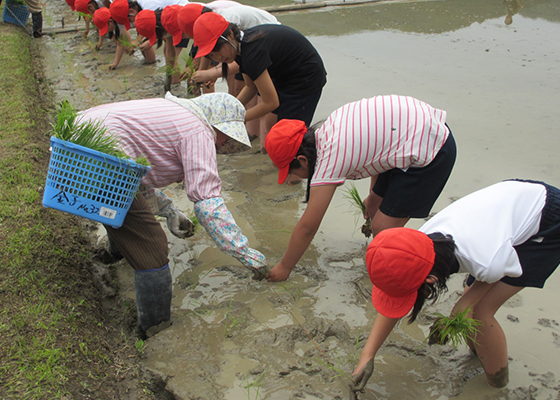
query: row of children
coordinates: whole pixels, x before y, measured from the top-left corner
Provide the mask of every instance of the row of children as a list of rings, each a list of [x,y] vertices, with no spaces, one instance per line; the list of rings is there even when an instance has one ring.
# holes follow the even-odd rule
[[[139,100],[102,106],[84,112],[84,118],[102,119],[110,131],[120,136],[130,157],[146,155],[153,166],[144,183],[157,188],[184,179],[189,200],[193,201],[196,215],[221,250],[236,257],[243,265],[271,281],[285,281],[314,238],[337,187],[347,180],[370,178],[370,194],[365,198],[366,218],[371,220],[374,238],[368,247],[366,263],[374,287],[372,301],[379,312],[354,374],[354,391],[362,390],[373,371],[373,358],[396,323],[412,310],[411,321],[415,319],[426,300],[435,300],[445,288],[450,274],[467,271],[472,278],[452,313],[465,311],[482,322],[480,331],[469,344],[482,362],[489,384],[500,388],[508,382],[506,339],[494,315],[504,302],[524,287],[541,287],[560,262],[560,214],[558,189],[540,182],[507,181],[472,194],[443,210],[417,231],[403,227],[412,218],[426,218],[450,176],[456,156],[455,142],[446,120],[446,112],[407,96],[379,96],[350,103],[333,112],[325,122],[310,126],[327,75],[318,52],[305,37],[293,29],[277,24],[259,25],[244,29],[203,5],[189,4],[165,7],[161,12],[162,25],[176,47],[184,38],[194,38],[196,57],[213,60],[224,77],[232,68],[241,73],[244,86],[235,96],[223,93],[206,94],[192,100],[175,98]],[[261,144],[279,170],[279,184],[296,179],[307,179],[306,209],[295,228],[282,260],[268,272],[265,255],[250,247],[221,198],[215,150],[229,138],[251,145],[243,123],[265,117],[267,128]],[[152,213],[157,211],[139,194],[121,229],[108,229],[109,236],[136,271],[139,323],[143,331],[170,318],[171,280],[167,263],[167,241]],[[164,33],[158,34],[158,10],[136,10],[125,0],[115,0],[104,13],[126,28],[133,16],[142,41],[154,46]],[[176,210],[171,218],[188,231],[189,220]],[[213,71],[201,75],[206,82],[215,79]],[[247,105],[259,94],[261,101],[252,107]],[[127,120],[142,121],[142,125],[128,124]]]
[[[77,11],[92,16],[93,22],[99,28],[100,40],[96,47],[101,48],[103,35],[108,35],[118,40],[115,58],[108,68],[115,69],[126,51],[131,52],[138,46],[148,63],[156,61],[154,45],[164,44],[168,80],[167,91],[173,83],[189,78],[191,83],[204,83],[205,92],[212,92],[213,83],[221,76],[228,80],[229,93],[237,97],[248,109],[246,119],[251,137],[261,137],[261,151],[264,151],[264,140],[266,133],[276,121],[286,118],[298,119],[310,124],[326,81],[326,71],[320,55],[304,35],[289,27],[281,25],[273,15],[258,8],[227,0],[214,1],[208,4],[196,3],[180,4],[186,0],[167,0],[178,4],[165,4],[161,2],[140,2],[124,0],[114,0],[108,7],[95,0],[68,0]],[[195,41],[190,52],[195,61],[184,69],[178,68],[178,57],[182,49],[188,46],[189,38]],[[138,36],[132,40],[129,30],[134,23]]]

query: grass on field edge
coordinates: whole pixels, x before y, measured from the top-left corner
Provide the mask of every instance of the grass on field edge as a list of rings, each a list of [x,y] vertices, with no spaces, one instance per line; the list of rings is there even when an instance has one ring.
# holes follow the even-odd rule
[[[32,39],[24,29],[2,22],[0,28],[0,118],[1,122],[0,141],[0,399],[75,399],[154,398],[152,387],[140,365],[136,339],[123,333],[120,325],[106,315],[88,269],[91,248],[89,231],[82,219],[42,206],[42,195],[48,166],[50,121],[54,111],[53,98],[43,77],[43,68],[39,50],[42,39]]]

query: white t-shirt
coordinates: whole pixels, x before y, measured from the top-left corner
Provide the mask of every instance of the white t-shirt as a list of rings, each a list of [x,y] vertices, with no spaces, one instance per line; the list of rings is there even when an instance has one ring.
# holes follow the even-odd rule
[[[158,9],[162,9],[168,6],[177,4],[182,6],[187,4],[190,2],[187,0],[138,0],[138,4],[142,7],[143,10],[150,10],[154,11]]]
[[[524,243],[538,232],[543,208],[546,201],[546,188],[541,184],[513,181],[505,181],[493,185],[468,195],[455,202],[438,213],[423,225],[419,230],[427,234],[437,232],[452,235],[457,246],[456,255],[460,265],[460,272],[468,272],[479,281],[490,283],[496,282],[505,276],[518,277],[523,273],[514,246]]]
[[[255,7],[240,4],[230,7],[212,10],[219,14],[230,23],[235,23],[242,31],[259,25],[268,24],[280,24],[274,16],[266,11]],[[211,7],[211,4],[207,5]]]
[[[219,10],[236,6],[240,5],[242,4],[232,0],[215,0],[204,5],[216,12]]]
[[[360,179],[377,175],[385,171],[396,168],[406,171],[410,167],[422,167],[428,165],[435,157],[449,135],[449,129],[445,126],[446,113],[412,97],[390,95],[379,96],[350,103],[334,111],[316,132],[317,162],[310,186],[329,184],[341,184],[347,179]]]

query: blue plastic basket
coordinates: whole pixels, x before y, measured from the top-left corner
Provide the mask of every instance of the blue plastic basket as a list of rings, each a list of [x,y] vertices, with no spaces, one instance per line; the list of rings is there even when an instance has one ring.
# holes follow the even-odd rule
[[[141,165],[131,160],[125,160],[56,138],[51,136],[52,150],[43,199],[44,206],[87,218],[117,228],[121,226],[134,198],[143,176],[149,171],[150,167]]]
[[[14,24],[24,27],[26,23],[30,13],[27,7],[23,5],[6,0],[4,7],[3,16],[3,21]]]

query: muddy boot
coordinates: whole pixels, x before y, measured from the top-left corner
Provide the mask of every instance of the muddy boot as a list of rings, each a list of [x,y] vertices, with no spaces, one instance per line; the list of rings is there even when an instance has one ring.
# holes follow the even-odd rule
[[[135,271],[135,282],[136,300],[138,319],[138,325],[141,333],[148,337],[152,336],[170,325],[170,313],[172,294],[172,280],[170,270],[168,264],[162,268],[151,270]]]
[[[36,13],[32,13],[32,19],[33,37],[35,38],[39,38],[43,36],[42,30],[43,26],[43,18],[41,10],[40,12]]]

